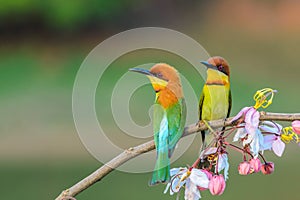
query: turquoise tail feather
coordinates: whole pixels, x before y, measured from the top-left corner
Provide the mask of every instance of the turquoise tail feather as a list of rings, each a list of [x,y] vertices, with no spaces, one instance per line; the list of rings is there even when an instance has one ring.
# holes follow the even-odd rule
[[[157,155],[157,159],[150,184],[150,185],[154,185],[158,183],[162,183],[167,182],[170,180],[170,160],[168,156],[168,154],[169,154],[167,149],[163,150],[165,151],[159,151]]]

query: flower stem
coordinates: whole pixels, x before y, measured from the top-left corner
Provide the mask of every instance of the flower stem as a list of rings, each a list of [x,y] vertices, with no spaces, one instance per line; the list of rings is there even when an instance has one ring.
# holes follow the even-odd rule
[[[230,132],[226,134],[223,138],[226,138],[233,133],[236,129],[240,128],[244,128],[246,126],[237,126],[239,125],[235,126],[226,130],[223,131],[225,132],[226,131],[230,131]]]
[[[260,152],[259,155],[263,160],[266,165],[267,163],[267,162],[264,157]]]
[[[200,162],[200,158],[199,158],[193,163],[192,168],[198,168],[199,162]]]
[[[227,145],[232,148],[243,154],[247,153],[249,155],[253,158],[253,155],[249,152],[244,149],[232,144],[228,143],[229,142],[224,142],[225,145]]]

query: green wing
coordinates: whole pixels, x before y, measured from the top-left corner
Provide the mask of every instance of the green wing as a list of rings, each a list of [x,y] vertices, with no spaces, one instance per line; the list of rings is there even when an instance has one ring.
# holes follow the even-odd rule
[[[204,98],[205,96],[203,91],[200,96],[199,105],[199,113],[198,111],[199,115],[199,120],[203,119],[202,118],[202,111],[204,100]]]
[[[154,136],[154,140],[156,147],[157,148],[158,148],[159,138],[159,134],[161,122],[162,121],[165,114],[165,111],[161,105],[157,103],[154,104],[153,113],[153,126]]]
[[[205,96],[203,91],[200,96],[199,105],[199,120],[202,120],[202,112],[204,100]],[[204,141],[205,137],[205,131],[201,131],[202,143]]]
[[[185,100],[182,98],[175,104],[169,108],[167,110],[167,114],[169,133],[168,137],[169,151],[169,157],[171,157],[175,147],[177,143],[181,137],[183,133],[186,120],[186,107]]]
[[[227,118],[229,118],[232,106],[232,99],[231,90],[229,90],[229,92],[228,96],[229,94],[228,98],[229,104],[228,109]]]

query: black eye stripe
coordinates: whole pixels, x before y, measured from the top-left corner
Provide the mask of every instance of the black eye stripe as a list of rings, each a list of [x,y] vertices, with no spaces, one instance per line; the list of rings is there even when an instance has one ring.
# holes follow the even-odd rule
[[[167,77],[164,77],[162,73],[158,72],[159,73],[153,73],[154,76],[163,80],[168,81],[166,78]]]

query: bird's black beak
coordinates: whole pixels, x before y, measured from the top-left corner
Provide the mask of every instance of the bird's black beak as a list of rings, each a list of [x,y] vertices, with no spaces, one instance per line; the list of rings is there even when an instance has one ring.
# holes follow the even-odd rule
[[[206,61],[202,61],[200,62],[208,68],[217,70],[217,67],[211,64]]]
[[[156,77],[158,76],[152,73],[148,70],[140,68],[130,68],[129,71],[140,73],[146,75],[150,80],[150,81],[155,88],[155,85],[160,85],[158,86],[165,88],[168,83],[168,81],[161,78],[162,77]]]
[[[150,76],[154,76],[149,70],[140,68],[130,68],[129,71],[135,72]]]

